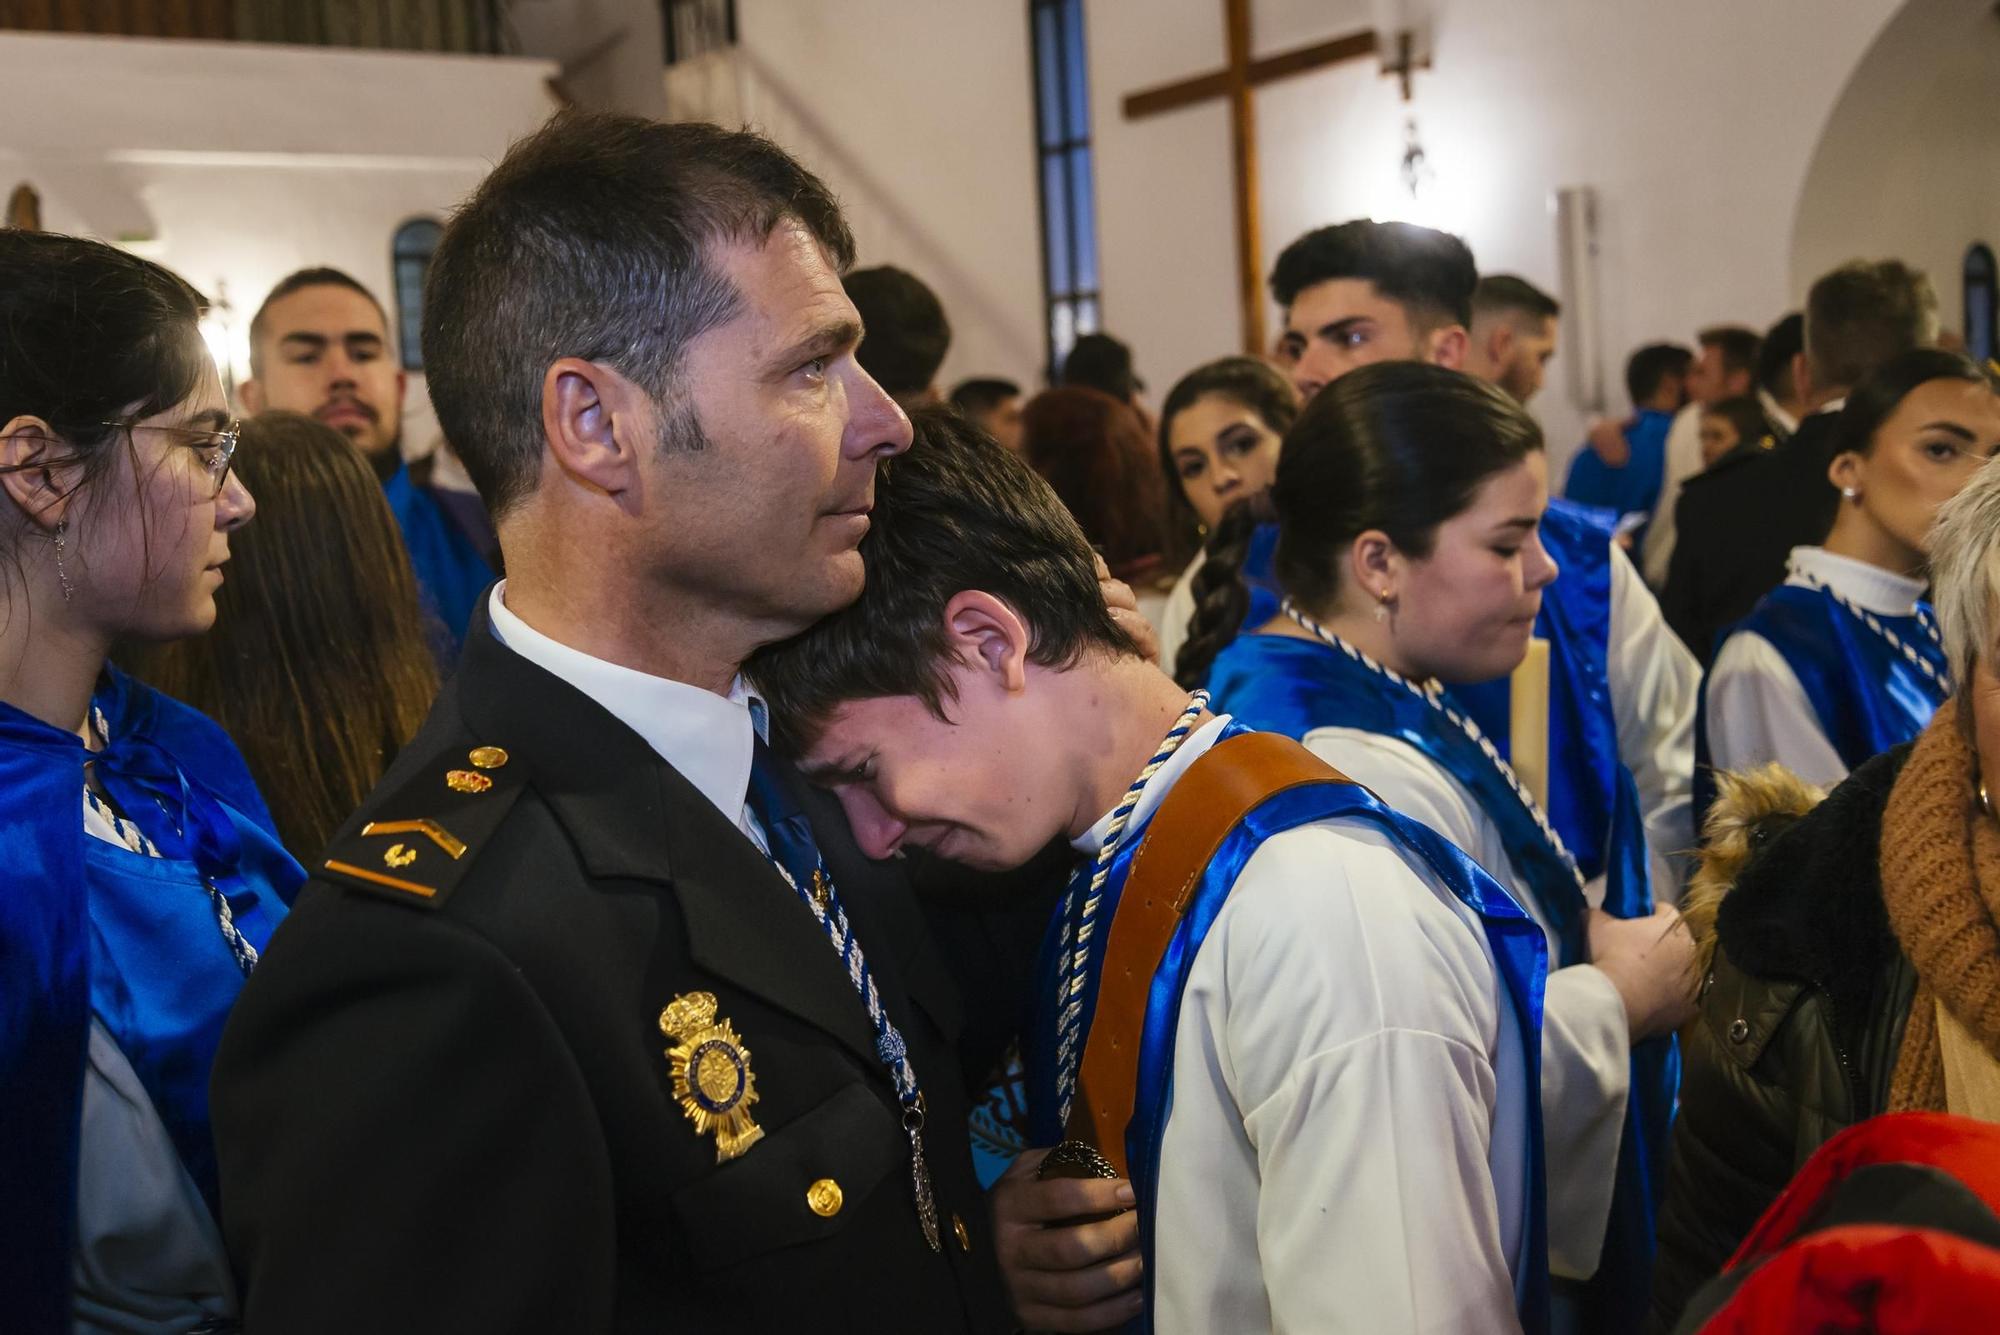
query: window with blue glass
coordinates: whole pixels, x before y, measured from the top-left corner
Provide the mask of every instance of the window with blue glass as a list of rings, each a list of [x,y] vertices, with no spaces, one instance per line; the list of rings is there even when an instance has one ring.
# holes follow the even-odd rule
[[[1982,365],[1996,356],[1996,305],[2000,305],[2000,275],[1993,250],[1983,243],[1976,243],[1968,249],[1963,262],[1962,275],[1966,350],[1973,359]]]
[[[1034,72],[1048,357],[1052,380],[1078,335],[1099,330],[1100,298],[1095,221],[1094,190],[1082,0],[1032,0],[1029,5]]]
[[[429,265],[441,234],[441,224],[433,218],[413,218],[401,224],[395,232],[392,248],[392,263],[401,363],[405,371],[421,372],[423,368],[421,337],[424,286]]]

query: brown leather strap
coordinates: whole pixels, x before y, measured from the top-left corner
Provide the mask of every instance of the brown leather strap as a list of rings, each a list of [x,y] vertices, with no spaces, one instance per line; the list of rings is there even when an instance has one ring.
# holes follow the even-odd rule
[[[1151,981],[1197,883],[1223,841],[1250,811],[1278,792],[1314,782],[1352,782],[1295,740],[1270,733],[1247,733],[1219,742],[1189,766],[1155,812],[1135,856],[1112,921],[1096,1002],[1067,1134],[1096,1148],[1126,1176],[1125,1132],[1135,1104],[1139,1049]]]

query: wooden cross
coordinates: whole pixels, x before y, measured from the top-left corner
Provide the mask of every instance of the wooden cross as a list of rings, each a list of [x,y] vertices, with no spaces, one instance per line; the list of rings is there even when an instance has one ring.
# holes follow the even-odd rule
[[[1377,33],[1369,29],[1275,55],[1252,60],[1251,0],[1224,0],[1228,64],[1220,71],[1128,95],[1122,103],[1127,119],[1139,119],[1226,96],[1230,102],[1238,281],[1244,348],[1254,356],[1264,351],[1263,270],[1258,221],[1259,197],[1253,91],[1264,84],[1346,61],[1369,57],[1381,50]],[[1400,63],[1387,71],[1402,76],[1405,100],[1409,98],[1410,40],[1406,33],[1399,42]]]

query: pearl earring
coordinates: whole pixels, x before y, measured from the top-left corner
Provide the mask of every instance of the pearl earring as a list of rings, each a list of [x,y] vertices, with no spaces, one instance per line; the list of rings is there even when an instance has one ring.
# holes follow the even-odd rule
[[[1859,494],[1857,489],[1853,487],[1843,487],[1840,494],[1846,499],[1850,501],[1854,501],[1858,500]]]

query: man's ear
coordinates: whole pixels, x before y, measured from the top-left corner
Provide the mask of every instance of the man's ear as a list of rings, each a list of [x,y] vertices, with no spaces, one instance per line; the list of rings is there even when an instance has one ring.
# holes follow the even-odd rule
[[[1486,337],[1483,354],[1487,362],[1497,371],[1505,369],[1511,358],[1517,335],[1511,323],[1505,318],[1494,322]]]
[[[239,403],[246,416],[255,416],[264,412],[268,405],[266,395],[260,380],[253,377],[243,381],[236,389]]]
[[[1465,326],[1454,324],[1431,332],[1427,337],[1426,360],[1448,369],[1463,370],[1469,345],[1469,336]]]
[[[1811,404],[1814,387],[1809,358],[1804,351],[1795,354],[1792,361],[1791,375],[1795,400],[1803,406]]]
[[[32,523],[51,530],[66,518],[81,471],[62,440],[43,418],[21,415],[0,426],[0,488]]]
[[[1010,695],[1024,688],[1028,653],[1033,638],[1024,622],[1007,603],[991,594],[977,590],[966,590],[952,597],[945,606],[944,617],[948,641],[957,659],[977,675],[990,678],[994,684]]]
[[[560,358],[551,364],[545,374],[542,392],[542,421],[545,439],[561,468],[572,477],[608,495],[618,496],[638,486],[642,444],[649,444],[655,435],[651,398],[638,386],[606,364],[575,358]]]

